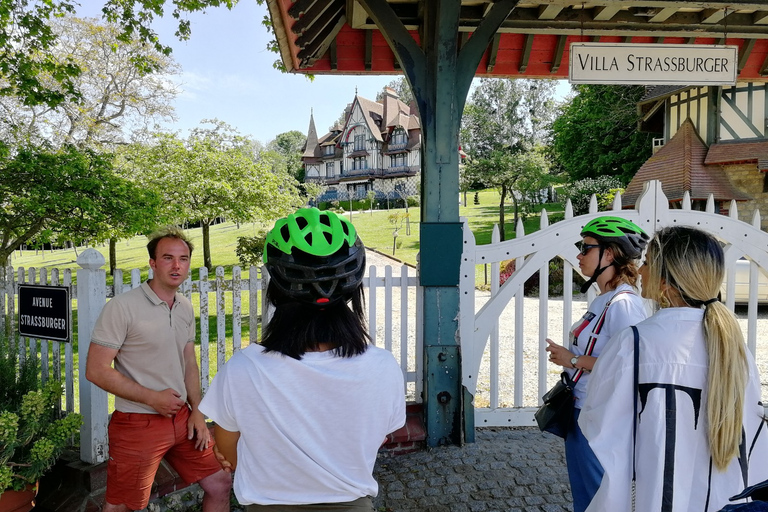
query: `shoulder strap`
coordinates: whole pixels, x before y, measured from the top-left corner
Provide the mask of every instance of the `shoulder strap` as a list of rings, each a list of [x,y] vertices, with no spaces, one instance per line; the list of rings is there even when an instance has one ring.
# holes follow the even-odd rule
[[[609,307],[616,297],[622,294],[636,294],[632,291],[628,290],[622,290],[624,291],[617,292],[606,304],[596,322],[589,340],[585,348],[584,355],[591,355],[593,351],[598,336],[604,324],[607,312]],[[574,374],[573,381],[574,383],[578,381],[584,372],[585,371],[580,369]]]
[[[637,406],[639,391],[639,335],[637,327],[633,325],[632,327],[634,338],[633,391],[633,407],[634,411],[633,428],[633,452],[632,481],[632,510],[636,509],[635,508],[636,474],[636,451],[637,429],[637,418],[638,420]]]

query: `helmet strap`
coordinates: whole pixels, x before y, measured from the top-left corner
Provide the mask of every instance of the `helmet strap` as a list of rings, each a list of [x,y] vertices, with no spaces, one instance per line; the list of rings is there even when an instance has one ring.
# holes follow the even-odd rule
[[[581,286],[580,293],[586,293],[591,286],[605,270],[612,266],[616,262],[612,262],[605,266],[601,268],[600,265],[604,252],[604,247],[600,244],[599,251],[599,256],[598,263],[594,272],[590,279]]]

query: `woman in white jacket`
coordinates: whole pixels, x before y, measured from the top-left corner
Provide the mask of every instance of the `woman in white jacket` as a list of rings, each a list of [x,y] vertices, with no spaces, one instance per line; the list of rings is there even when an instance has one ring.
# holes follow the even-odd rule
[[[660,230],[649,243],[644,264],[640,269],[643,296],[657,302],[660,308],[654,315],[636,326],[639,334],[639,373],[637,395],[634,384],[634,336],[631,328],[622,331],[610,341],[595,367],[578,423],[604,470],[603,481],[587,511],[624,511],[703,512],[719,510],[746,486],[768,479],[768,431],[763,420],[763,407],[760,401],[760,380],[752,355],[747,351],[735,315],[717,299],[724,272],[724,257],[720,242],[701,230],[679,226]],[[632,486],[633,472],[636,476],[636,502],[632,508]],[[636,421],[636,442],[632,438]]]

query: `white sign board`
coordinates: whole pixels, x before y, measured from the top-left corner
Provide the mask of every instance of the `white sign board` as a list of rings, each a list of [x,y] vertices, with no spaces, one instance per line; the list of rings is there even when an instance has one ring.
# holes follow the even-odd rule
[[[569,82],[573,84],[619,84],[642,85],[732,85],[736,84],[738,50],[738,46],[679,44],[583,43],[572,43],[570,49]]]

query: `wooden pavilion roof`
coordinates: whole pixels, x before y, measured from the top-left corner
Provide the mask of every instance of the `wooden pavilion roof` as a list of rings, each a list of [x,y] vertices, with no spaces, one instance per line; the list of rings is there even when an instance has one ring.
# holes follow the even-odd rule
[[[583,41],[683,44],[734,44],[739,46],[739,80],[768,81],[768,1],[729,1],[598,0],[588,1],[558,0],[521,0],[503,23],[488,46],[477,70],[477,76],[496,77],[567,78],[570,43]],[[269,11],[275,30],[283,64],[291,72],[314,74],[401,74],[400,67],[385,39],[362,5],[355,0],[268,0]],[[389,4],[397,17],[418,43],[428,9],[436,2],[423,0],[382,0]],[[495,2],[479,0],[461,0],[461,13],[458,37],[460,46],[467,41]]]

